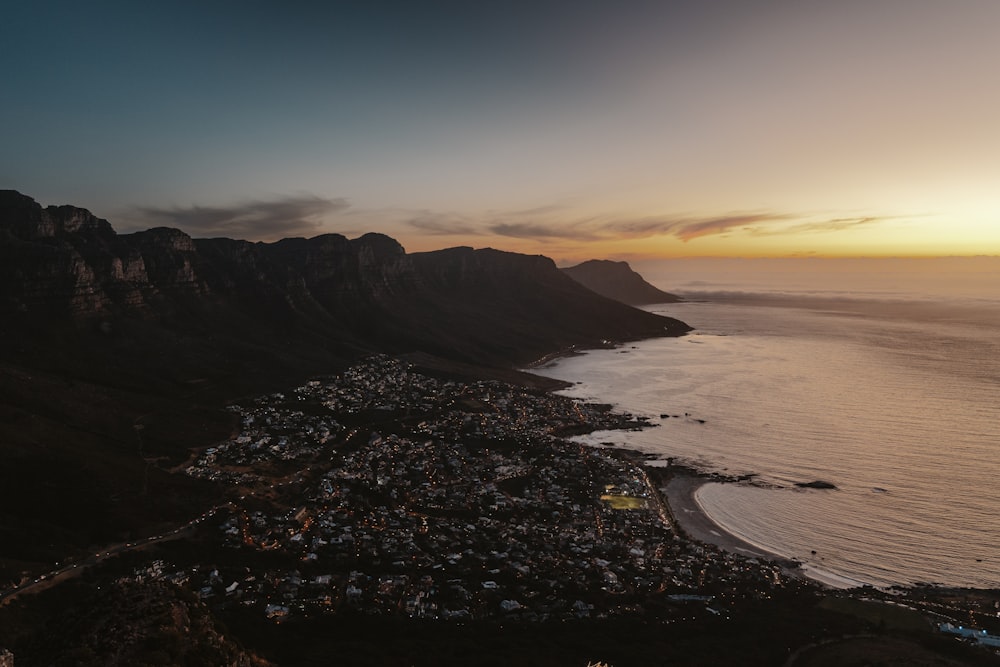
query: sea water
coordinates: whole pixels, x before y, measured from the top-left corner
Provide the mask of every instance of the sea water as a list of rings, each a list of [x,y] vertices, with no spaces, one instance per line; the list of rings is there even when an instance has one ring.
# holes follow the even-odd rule
[[[779,279],[699,280],[673,287],[689,301],[648,308],[687,322],[696,329],[685,337],[648,340],[561,359],[538,372],[575,383],[564,393],[648,417],[653,427],[635,432],[600,432],[583,437],[592,444],[611,442],[730,476],[753,475],[754,484],[708,484],[699,490],[697,500],[712,519],[738,536],[782,556],[798,559],[821,579],[886,586],[926,582],[953,586],[1000,587],[1000,288],[949,294],[910,288],[901,283],[845,287],[844,279],[831,283],[792,274]],[[829,491],[795,486],[818,479],[837,486]]]

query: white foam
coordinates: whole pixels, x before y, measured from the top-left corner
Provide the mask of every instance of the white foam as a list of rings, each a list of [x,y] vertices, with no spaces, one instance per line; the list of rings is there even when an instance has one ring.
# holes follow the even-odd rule
[[[864,586],[869,584],[850,577],[815,567],[811,565],[805,564],[799,568],[803,575],[812,580],[831,588],[840,589],[849,589]]]

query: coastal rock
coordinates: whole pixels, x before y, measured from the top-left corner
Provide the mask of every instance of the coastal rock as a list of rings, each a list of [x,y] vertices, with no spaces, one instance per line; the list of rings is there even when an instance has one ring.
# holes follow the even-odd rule
[[[824,489],[837,489],[836,485],[830,482],[821,480],[814,480],[816,481],[804,482],[796,482],[794,486],[801,488]]]

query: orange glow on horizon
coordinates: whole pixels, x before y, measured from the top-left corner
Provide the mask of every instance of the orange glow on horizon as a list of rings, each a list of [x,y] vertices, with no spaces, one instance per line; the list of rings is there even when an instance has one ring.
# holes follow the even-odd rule
[[[703,257],[734,258],[859,258],[989,256],[1000,256],[1000,226],[995,226],[984,218],[961,223],[950,223],[929,216],[905,218],[888,217],[869,223],[863,217],[845,224],[844,228],[825,229],[815,223],[794,221],[767,226],[749,225],[683,240],[674,234],[653,234],[631,238],[625,235],[591,238],[584,234],[579,238],[519,238],[494,234],[431,236],[402,234],[400,240],[409,252],[429,251],[462,245],[478,248],[489,247],[504,251],[547,256],[564,265],[596,258],[640,260]]]

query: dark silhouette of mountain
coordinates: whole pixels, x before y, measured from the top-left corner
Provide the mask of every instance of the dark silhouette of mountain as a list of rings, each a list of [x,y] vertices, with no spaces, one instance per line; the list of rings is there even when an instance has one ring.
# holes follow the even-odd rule
[[[589,289],[603,296],[634,306],[658,303],[673,303],[683,300],[679,297],[663,291],[648,283],[624,261],[591,260],[561,270],[569,276]]]
[[[214,486],[166,471],[187,457],[187,449],[228,437],[236,425],[222,408],[228,399],[285,388],[308,377],[334,372],[362,356],[376,352],[413,355],[417,358],[504,371],[571,346],[598,346],[604,341],[684,334],[690,327],[597,295],[563,274],[549,258],[467,248],[408,254],[394,239],[375,233],[351,240],[335,234],[262,243],[225,239],[194,239],[173,228],[118,235],[107,221],[72,206],[44,207],[16,191],[0,191],[0,558],[29,562],[59,559],[68,545],[98,544],[151,531],[151,524],[189,517],[215,497]],[[0,581],[11,575],[0,563]]]

